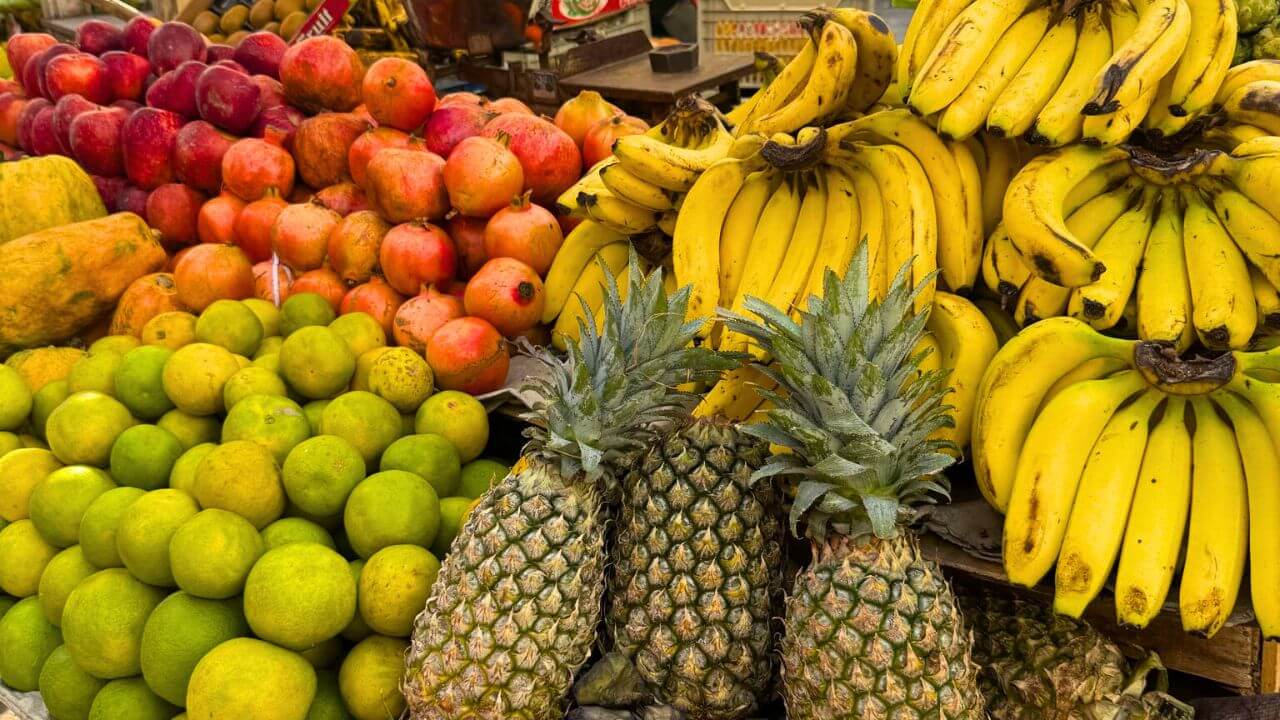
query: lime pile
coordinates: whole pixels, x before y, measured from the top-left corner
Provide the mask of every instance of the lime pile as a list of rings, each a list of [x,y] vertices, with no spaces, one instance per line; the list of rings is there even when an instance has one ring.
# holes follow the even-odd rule
[[[0,620],[0,681],[19,691],[40,691],[53,719],[142,718],[390,718],[404,710],[398,686],[407,640],[453,541],[478,497],[509,471],[506,464],[482,457],[489,433],[487,413],[474,397],[453,391],[433,393],[425,360],[411,352],[389,351],[381,326],[369,315],[318,313],[319,296],[299,294],[279,308],[259,301],[218,301],[187,322],[159,315],[137,338],[111,335],[74,354],[62,348],[24,352],[14,365],[0,365]]]

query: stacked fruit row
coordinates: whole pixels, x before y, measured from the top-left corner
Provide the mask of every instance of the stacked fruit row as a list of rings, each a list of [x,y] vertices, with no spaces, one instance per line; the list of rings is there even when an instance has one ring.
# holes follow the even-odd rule
[[[60,347],[23,351],[0,368],[0,586],[0,681],[21,692],[39,690],[52,718],[171,718],[185,708],[191,717],[343,717],[371,720],[396,715],[405,705],[398,684],[408,635],[454,538],[477,498],[508,471],[502,463],[480,458],[490,435],[486,411],[476,399],[460,392],[433,392],[432,373],[421,355],[391,346],[379,323],[363,312],[335,317],[322,297],[303,293],[292,296],[279,309],[264,300],[218,300],[202,312],[191,333],[106,336],[83,351]]]

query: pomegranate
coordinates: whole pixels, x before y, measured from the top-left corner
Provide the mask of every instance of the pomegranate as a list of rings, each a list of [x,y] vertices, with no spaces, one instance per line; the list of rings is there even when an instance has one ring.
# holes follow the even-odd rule
[[[103,176],[119,176],[124,174],[124,163],[122,147],[122,129],[129,115],[119,108],[105,108],[79,115],[72,121],[69,133],[69,143],[72,155],[81,166],[91,173]]]
[[[119,212],[118,198],[127,186],[127,180],[122,177],[105,177],[97,175],[91,175],[92,179],[101,199],[109,213]]]
[[[104,20],[91,19],[79,24],[76,33],[76,44],[82,51],[99,57],[107,51],[120,50],[123,46],[123,32],[114,25]]]
[[[181,312],[186,310],[178,300],[176,286],[172,274],[163,272],[145,275],[130,283],[118,301],[110,323],[109,335],[132,335],[139,338],[143,328],[150,319],[165,312]]]
[[[53,125],[54,107],[48,106],[39,111],[33,121],[31,131],[31,138],[34,154],[42,156],[47,155],[62,154],[62,149]]]
[[[62,55],[76,53],[76,48],[68,44],[59,43],[46,48],[30,58],[24,67],[21,82],[29,97],[43,97],[48,98],[45,73],[47,66],[52,59]]]
[[[171,162],[172,150],[176,143],[176,135],[182,124],[181,117],[169,111],[153,108],[140,108],[132,113],[124,123],[121,134],[125,172],[132,182],[142,188],[151,189],[172,181],[175,177]]]
[[[338,38],[326,35],[308,38],[289,47],[282,57],[279,68],[279,76],[292,103],[312,112],[329,111],[348,112],[360,104],[364,66],[354,49]]]
[[[442,96],[437,104],[437,107],[443,107],[457,105],[468,105],[481,107],[487,104],[487,100],[478,94],[469,92],[454,92]]]
[[[290,295],[293,282],[293,273],[286,265],[272,260],[268,260],[255,263],[252,267],[254,282],[254,296],[280,306]]]
[[[609,118],[622,114],[621,110],[607,101],[596,91],[584,90],[561,106],[554,117],[554,124],[569,135],[581,149],[588,131],[598,123]]]
[[[198,313],[218,299],[242,299],[253,296],[254,284],[252,265],[239,248],[228,245],[202,244],[189,248],[173,270],[179,301],[193,312]]]
[[[159,21],[145,15],[138,15],[128,21],[125,25],[122,32],[122,48],[126,51],[144,57],[149,57],[149,40],[156,28],[160,25]]]
[[[302,112],[288,105],[268,106],[261,111],[250,132],[253,137],[270,140],[285,148],[291,148],[297,128],[306,117]]]
[[[171,274],[175,271],[177,266],[181,261],[195,246],[190,246],[183,248],[170,256],[166,265],[163,271]]]
[[[272,255],[271,229],[279,214],[288,204],[269,190],[267,195],[246,205],[237,216],[234,225],[235,242],[253,262],[267,260]]]
[[[280,64],[288,48],[287,43],[278,34],[262,31],[246,35],[235,49],[232,58],[246,68],[250,73],[278,79]]]
[[[386,148],[408,148],[410,137],[403,132],[390,127],[378,127],[370,129],[358,137],[352,144],[348,152],[348,172],[353,181],[361,187],[365,186],[367,179],[367,166],[374,155],[380,150]]]
[[[498,115],[510,113],[523,114],[533,116],[534,114],[531,108],[524,103],[514,98],[508,97],[504,97],[493,101],[487,105],[487,109],[491,112]]]
[[[444,161],[434,153],[404,149],[385,149],[378,152],[367,168],[368,177],[365,189],[371,206],[389,221],[398,223],[423,218],[433,220],[442,219],[450,209],[448,196],[443,179]]]
[[[506,147],[506,135],[500,135],[498,140],[477,136],[465,139],[455,147],[445,165],[444,180],[452,206],[463,214],[475,217],[489,217],[509,204],[512,198],[519,196],[524,183],[523,171],[519,161]]]
[[[240,198],[227,193],[223,193],[203,203],[197,217],[197,237],[203,243],[234,245],[236,239],[234,230],[236,221],[245,204]]]
[[[146,217],[146,204],[150,194],[149,190],[126,184],[121,187],[115,202],[118,212],[131,212],[141,217]]]
[[[638,118],[626,115],[619,115],[600,122],[589,130],[583,142],[583,162],[586,167],[591,167],[612,155],[613,144],[618,138],[631,135],[643,134],[649,130],[648,124]]]
[[[145,96],[147,105],[171,111],[180,115],[186,119],[193,119],[199,116],[196,100],[196,85],[199,78],[208,67],[203,62],[189,61],[159,77],[147,90]]]
[[[112,96],[115,100],[139,100],[143,98],[148,77],[151,70],[150,63],[143,57],[123,51],[112,51],[104,54],[101,59],[106,68],[107,80]]]
[[[203,120],[188,122],[177,133],[172,159],[176,176],[180,181],[208,193],[216,193],[222,188],[222,164],[224,156],[236,140]]]
[[[297,276],[291,287],[291,293],[316,293],[326,300],[336,313],[340,311],[341,304],[348,292],[347,286],[341,281],[333,270],[327,267],[308,271]]]
[[[113,100],[106,65],[99,57],[85,53],[67,53],[53,58],[46,67],[44,78],[48,97],[55,102],[66,95],[77,94],[94,103],[101,104],[109,103]]]
[[[330,234],[342,219],[338,214],[315,202],[289,205],[280,211],[270,229],[271,247],[282,260],[297,272],[316,269],[323,266]]]
[[[260,105],[263,110],[269,108],[288,104],[284,94],[283,85],[277,80],[265,75],[252,75],[251,79],[259,88]]]
[[[484,128],[483,135],[496,138],[502,132],[510,137],[509,147],[519,160],[524,172],[525,188],[531,190],[534,201],[544,205],[551,205],[561,193],[577,181],[581,172],[581,156],[572,138],[548,121],[529,115],[509,113],[491,120]]]
[[[425,71],[418,64],[399,58],[383,58],[373,64],[364,76],[362,97],[367,110],[379,125],[409,132],[421,127],[436,106],[436,92]]]
[[[533,268],[538,275],[545,275],[563,241],[563,235],[554,215],[543,207],[530,203],[528,193],[516,198],[505,208],[494,215],[488,222],[485,229],[485,253],[490,258],[513,258]]]
[[[485,234],[486,218],[473,218],[459,214],[451,217],[447,225],[448,234],[454,241],[459,257],[458,276],[468,279],[489,259],[485,248]]]
[[[378,265],[381,242],[391,227],[374,212],[365,210],[349,214],[335,227],[328,238],[327,251],[329,263],[342,280],[352,283],[360,283],[369,279]]]
[[[59,43],[52,35],[45,33],[21,33],[11,36],[5,47],[6,56],[14,78],[21,79],[27,61],[44,50]]]
[[[518,260],[505,257],[495,257],[487,262],[467,283],[464,298],[464,305],[468,315],[487,320],[505,336],[512,336],[528,330],[538,324],[541,318],[545,300],[543,283],[534,269]]]
[[[454,279],[435,285],[439,290],[460,300],[464,300],[465,294],[466,282]]]
[[[339,313],[346,314],[357,312],[364,312],[378,321],[387,335],[393,332],[393,322],[397,311],[404,301],[404,297],[397,292],[380,277],[374,276],[367,282],[351,289],[342,300]]]
[[[464,316],[465,312],[462,301],[452,295],[440,292],[432,286],[425,289],[419,294],[405,301],[396,312],[393,322],[392,332],[397,345],[409,348],[420,354],[425,354],[432,335],[447,322]]]
[[[21,114],[28,101],[16,93],[9,92],[0,94],[0,142],[10,146],[19,146],[18,125]]]
[[[190,25],[177,22],[167,22],[155,29],[149,36],[147,46],[147,56],[157,73],[165,73],[176,68],[185,62],[193,60],[203,62],[207,59],[207,44],[203,36]]]
[[[508,344],[494,326],[481,318],[465,317],[447,322],[433,334],[427,346],[426,358],[433,371],[436,384],[440,389],[464,391],[473,394],[482,394],[500,389],[505,381],[509,366]]]
[[[368,203],[364,191],[354,183],[344,182],[324,188],[315,194],[316,201],[344,217],[354,212],[368,210]]]
[[[197,219],[201,208],[207,199],[204,194],[181,183],[171,183],[159,186],[149,195],[146,205],[146,215],[147,223],[161,234],[160,240],[167,249],[175,249],[198,242]]]
[[[200,117],[230,132],[241,133],[251,127],[260,111],[260,89],[247,75],[228,67],[215,65],[208,68],[200,75],[195,88],[195,101]]]
[[[439,107],[429,118],[423,130],[425,143],[428,150],[447,158],[457,144],[468,137],[480,135],[487,123],[495,116],[479,106],[466,104],[456,104]]]
[[[315,192],[309,187],[302,184],[297,184],[294,189],[287,197],[289,203],[294,204],[310,202],[315,196]]]
[[[17,137],[19,146],[24,150],[30,153],[34,152],[34,146],[32,134],[35,119],[41,110],[53,106],[48,100],[43,98],[33,98],[25,103],[19,114],[17,124]]]
[[[299,126],[293,140],[293,152],[297,160],[300,177],[310,186],[320,188],[340,182],[348,176],[348,158],[349,150],[356,140],[369,127],[363,120],[350,113],[326,113],[304,120]]]
[[[279,196],[286,197],[293,191],[295,170],[293,157],[281,147],[266,140],[247,138],[236,141],[223,155],[221,171],[223,182],[227,190],[246,201],[257,200],[273,190]]]
[[[390,229],[383,238],[379,251],[379,264],[388,282],[398,291],[406,295],[416,294],[425,285],[444,282],[453,278],[457,267],[457,253],[452,241],[442,229],[429,223],[418,222],[398,225]]]
[[[55,104],[53,118],[53,128],[63,155],[71,156],[70,137],[70,125],[75,118],[84,113],[100,109],[100,106],[87,100],[83,96],[76,94],[62,96]]]
[[[206,54],[206,62],[212,65],[225,65],[233,68],[247,75],[248,71],[239,63],[233,60],[235,48],[230,45],[215,43],[207,45]]]

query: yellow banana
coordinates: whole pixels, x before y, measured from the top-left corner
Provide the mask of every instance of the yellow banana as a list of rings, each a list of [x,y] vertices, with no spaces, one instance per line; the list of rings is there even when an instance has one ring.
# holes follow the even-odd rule
[[[1058,554],[1081,476],[1091,451],[1106,425],[1122,404],[1148,387],[1142,375],[1135,370],[1122,372],[1110,378],[1083,382],[1067,388],[1044,407],[1027,434],[1023,451],[1019,459],[1005,519],[1003,548],[1004,568],[1011,582],[1028,587],[1034,587],[1051,568]],[[1062,432],[1069,426],[1071,433]]]
[[[1127,159],[1107,164],[1091,172],[1068,192],[1064,201],[1063,212],[1064,217],[1068,217],[1087,202],[1102,194],[1114,189],[1123,182],[1128,181],[1133,172]],[[1033,161],[1042,164],[1052,157],[1052,154],[1040,156]]]
[[[629,254],[629,245],[625,242],[619,242],[601,248],[597,255],[603,265],[594,258],[584,269],[573,286],[573,295],[560,313],[552,330],[552,345],[563,351],[567,348],[567,340],[576,340],[580,338],[581,323],[586,321],[586,313],[583,307],[584,302],[593,312],[598,312],[603,303],[604,293],[604,273],[609,272],[616,277],[627,265]]]
[[[1119,49],[1129,38],[1137,28],[1140,16],[1130,0],[1113,0],[1107,3],[1107,18],[1112,37],[1112,49]]]
[[[1140,10],[1138,25],[1124,44],[1115,49],[1108,61],[1096,74],[1093,84],[1093,91],[1083,108],[1086,114],[1102,114],[1114,112],[1127,105],[1135,103],[1142,94],[1167,74],[1184,50],[1190,33],[1191,15],[1186,0],[1152,0]]]
[[[1191,320],[1192,302],[1183,243],[1182,205],[1180,195],[1171,189],[1162,195],[1158,215],[1152,228],[1142,260],[1142,270],[1137,283],[1138,335],[1141,339],[1171,343],[1180,354],[1188,349],[1196,338]]]
[[[912,350],[912,355],[924,355],[918,367],[917,373],[922,374],[942,369],[941,350],[936,337],[930,333],[923,333]]]
[[[1019,17],[1028,6],[1028,0],[975,0],[954,19],[941,36],[913,83],[909,94],[906,98],[908,105],[921,115],[929,115],[940,111],[958,97],[1005,32]]]
[[[1280,132],[1280,80],[1259,80],[1243,86],[1225,100],[1222,106],[1222,110],[1231,122],[1250,124],[1261,128],[1273,136]]]
[[[893,32],[881,17],[868,11],[850,8],[832,8],[828,10],[834,19],[849,30],[854,38],[857,50],[856,73],[845,104],[846,110],[857,113],[864,112],[881,98],[892,82],[898,58],[898,48]]]
[[[647,209],[657,212],[673,211],[674,205],[669,191],[659,187],[636,176],[620,164],[615,163],[600,169],[600,179],[605,188],[620,198]]]
[[[1030,142],[1060,147],[1081,137],[1083,127],[1082,107],[1091,87],[1093,75],[1110,56],[1112,49],[1110,32],[1104,21],[1104,8],[1100,3],[1085,7],[1081,23],[1076,51],[1069,69],[1061,84],[1037,116],[1027,136]]]
[[[1150,427],[1160,421],[1157,408],[1165,396],[1153,388],[1128,405],[1118,410],[1106,425],[1089,454],[1082,473],[1057,561],[1055,580],[1054,611],[1078,619],[1109,577],[1118,555],[1143,460],[1141,449],[1147,446]]]
[[[735,296],[729,308],[740,314],[745,312],[745,301],[747,297],[765,297],[788,251],[788,245],[796,229],[802,197],[798,179],[794,177],[786,177],[767,202],[756,226],[746,264]],[[748,346],[747,338],[728,331],[718,347],[725,351],[745,351]]]
[[[941,257],[947,254],[962,256],[948,258],[940,257],[939,266],[952,268],[952,275],[959,275],[968,279],[969,284],[951,290],[959,292],[968,292],[977,278],[981,262],[984,241],[983,220],[982,178],[974,154],[966,142],[952,141],[948,143],[957,166],[965,203],[966,232],[969,240],[965,245],[957,246],[939,243],[938,252]]]
[[[1122,107],[1113,113],[1085,116],[1082,126],[1082,137],[1085,144],[1097,147],[1110,147],[1126,141],[1147,115],[1157,98],[1159,86],[1154,86],[1142,94],[1135,103]]]
[[[677,192],[688,192],[697,179],[699,174],[727,155],[735,139],[732,135],[721,128],[714,131],[711,141],[696,150],[669,144],[643,134],[622,137],[615,141],[613,148],[614,155],[620,164],[637,177],[664,189]]]
[[[1275,244],[1280,232],[1280,222],[1257,202],[1226,183],[1213,183],[1203,185],[1203,190],[1209,194],[1218,217],[1230,235],[1252,264],[1256,266],[1273,285],[1280,287],[1280,254]],[[1255,186],[1245,186],[1252,190]]]
[[[734,298],[745,267],[748,260],[752,236],[766,204],[781,181],[781,176],[776,172],[768,170],[753,172],[743,184],[725,216],[720,235],[720,297],[722,302],[729,302]]]
[[[999,224],[990,236],[984,249],[983,276],[986,286],[1004,296],[1014,296],[1030,276],[1030,271],[1026,266],[1017,250],[1009,239],[1003,224]]]
[[[812,73],[800,93],[777,110],[744,123],[742,131],[771,135],[777,132],[793,132],[840,112],[843,108],[856,72],[858,58],[856,45],[851,32],[838,22],[826,21],[822,25],[817,42],[817,52]]]
[[[826,214],[822,230],[822,237],[812,269],[804,287],[797,297],[796,305],[804,308],[808,297],[812,295],[823,296],[825,272],[830,269],[843,278],[854,255],[860,232],[860,220],[858,203],[853,182],[843,170],[834,166],[826,166],[822,171],[825,181],[827,197]]]
[[[763,401],[763,397],[757,393],[760,386],[773,390],[777,384],[752,365],[745,365],[724,373],[721,378],[709,391],[693,412],[694,417],[710,417],[718,415],[735,422],[741,422],[747,419]]]
[[[1126,360],[1113,357],[1100,357],[1086,361],[1063,375],[1055,382],[1045,394],[1039,406],[1040,411],[1059,394],[1067,388],[1081,382],[1105,378],[1124,370],[1130,369],[1130,365]]]
[[[584,209],[579,205],[579,195],[583,192],[596,193],[606,188],[602,180],[602,172],[605,167],[616,164],[617,160],[611,156],[596,164],[583,175],[579,180],[558,196],[556,203],[557,208],[563,213],[585,218],[586,214]]]
[[[1202,139],[1209,145],[1216,146],[1229,152],[1233,151],[1244,143],[1256,140],[1262,137],[1270,137],[1270,134],[1261,128],[1250,124],[1229,122],[1222,125],[1206,129],[1202,135]]]
[[[1250,265],[1249,270],[1252,287],[1258,314],[1259,322],[1273,329],[1280,328],[1280,292],[1269,281],[1256,266]]]
[[[656,225],[658,229],[665,235],[669,237],[674,235],[676,223],[678,218],[678,211],[671,210],[662,213],[657,216]]]
[[[589,218],[623,234],[633,235],[651,231],[656,227],[657,215],[651,210],[641,207],[614,195],[606,189],[595,193],[582,191],[579,196],[579,203]]]
[[[1185,51],[1172,72],[1173,78],[1170,93],[1169,113],[1179,117],[1195,117],[1211,108],[1216,92],[1221,86],[1231,64],[1235,49],[1237,29],[1237,14],[1234,0],[1188,0],[1191,26]]]
[[[927,62],[939,40],[955,18],[970,4],[970,0],[922,0],[914,11],[900,51],[895,84],[899,87],[902,99],[910,95],[915,78]]]
[[[981,138],[985,157],[982,185],[983,233],[989,236],[1002,219],[1003,212],[1002,205],[1004,196],[1010,182],[1021,166],[1017,145],[1012,141],[983,134]]]
[[[806,186],[794,230],[785,255],[768,292],[761,298],[777,309],[788,312],[795,306],[800,294],[807,286],[819,249],[825,239],[824,227],[828,204],[828,193],[824,177],[819,176],[803,178]]]
[[[1222,105],[1238,90],[1245,85],[1260,80],[1280,81],[1280,60],[1272,59],[1259,59],[1246,62],[1236,66],[1229,68],[1216,92],[1214,101],[1214,105]]]
[[[1045,394],[1058,379],[1088,360],[1105,356],[1132,361],[1133,342],[1105,337],[1073,318],[1058,317],[1048,319],[1026,328],[1002,347],[992,360],[979,388],[970,447],[979,489],[991,505],[1002,513],[1008,505],[1021,450]]]
[[[1170,396],[1160,422],[1151,430],[1129,512],[1116,573],[1115,593],[1117,621],[1124,626],[1145,627],[1160,611],[1168,592],[1177,563],[1188,518],[1192,480],[1192,410],[1182,397]]]
[[[1248,541],[1249,512],[1246,485],[1240,452],[1232,428],[1219,414],[1218,408],[1208,399],[1198,398],[1192,402],[1195,411],[1196,427],[1192,445],[1192,495],[1184,564],[1180,581],[1179,604],[1184,631],[1210,638],[1222,627],[1233,610],[1243,575]]]
[[[1112,328],[1119,322],[1125,306],[1133,292],[1151,228],[1159,208],[1160,192],[1152,187],[1143,190],[1138,204],[1115,220],[1093,247],[1095,254],[1109,269],[1096,282],[1074,289],[1069,304],[1069,312],[1074,316],[1091,324],[1095,329],[1104,330]]]
[[[772,113],[785,105],[788,100],[799,93],[811,74],[816,56],[816,46],[812,40],[808,39],[804,43],[800,51],[782,70],[774,81],[753,96],[751,106],[740,113],[732,112],[728,118],[735,128],[735,134],[740,133],[741,129],[753,119]]]
[[[996,302],[987,298],[979,297],[972,301],[983,313],[987,318],[996,334],[998,344],[1001,348],[1017,335],[1019,329],[1014,322],[1012,316]]]
[[[1242,254],[1199,191],[1189,187],[1184,187],[1184,246],[1192,296],[1192,320],[1199,337],[1206,346],[1215,349],[1238,349],[1246,347],[1257,326],[1257,313],[1246,263]]]
[[[998,343],[994,329],[982,311],[967,299],[942,291],[935,293],[934,304],[927,321],[927,328],[939,346],[941,366],[949,371],[948,385],[952,391],[946,402],[951,405],[954,427],[941,429],[940,435],[962,451],[968,445],[978,388],[984,372],[997,351]]]
[[[868,247],[868,273],[870,278],[869,289],[874,298],[882,299],[886,296],[889,279],[888,275],[887,246],[884,214],[885,208],[879,187],[874,177],[863,168],[853,166],[848,170],[854,186],[860,220],[857,244],[865,243]]]
[[[624,236],[594,221],[584,220],[566,236],[547,273],[544,285],[544,308],[542,318],[543,324],[549,324],[561,313],[572,293],[575,283],[596,254],[603,247],[624,241]]]
[[[1046,105],[1062,83],[1072,63],[1078,38],[1078,19],[1067,15],[1050,27],[1025,63],[998,95],[988,114],[986,129],[997,136],[1011,138],[1020,137],[1032,127],[1038,114]]]

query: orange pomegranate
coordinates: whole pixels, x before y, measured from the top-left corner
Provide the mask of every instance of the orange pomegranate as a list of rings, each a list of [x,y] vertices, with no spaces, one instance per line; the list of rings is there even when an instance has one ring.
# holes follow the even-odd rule
[[[441,97],[437,103],[437,107],[443,107],[455,104],[482,106],[487,104],[486,99],[475,93],[460,91],[447,94]]]
[[[390,336],[393,331],[393,322],[397,311],[405,298],[380,277],[374,275],[369,281],[351,289],[342,300],[339,313],[363,312],[370,315],[381,324],[385,333]]]
[[[457,275],[463,278],[470,278],[488,259],[484,239],[487,220],[483,218],[474,218],[459,214],[450,218],[447,224],[447,230],[455,245],[459,261]]]
[[[394,318],[392,332],[397,345],[407,347],[423,355],[431,337],[444,323],[465,316],[463,302],[453,295],[442,293],[433,286],[425,289],[419,294],[405,301],[397,311]]]
[[[433,371],[436,383],[442,389],[481,394],[499,389],[504,384],[509,366],[509,357],[507,343],[497,329],[487,321],[476,317],[464,317],[447,322],[436,331],[427,345],[426,358]]]
[[[467,283],[464,298],[464,305],[468,315],[485,319],[506,336],[512,336],[525,331],[534,326],[540,321],[544,305],[544,287],[538,273],[523,262],[508,257],[499,257],[489,260]]]
[[[293,139],[293,153],[297,163],[298,174],[306,184],[314,188],[323,188],[340,182],[348,177],[348,154],[352,145],[369,127],[365,120],[351,113],[324,113],[305,120],[299,125]]]
[[[380,125],[405,131],[412,131],[421,127],[436,105],[437,99],[435,89],[425,71],[416,63],[400,58],[383,58],[372,64],[363,78],[363,99],[368,112]]]
[[[202,205],[197,216],[197,235],[201,243],[231,244],[235,242],[235,223],[240,213],[245,207],[244,201],[234,195],[224,193],[209,200]]]
[[[336,37],[323,35],[307,38],[290,46],[281,59],[279,67],[279,78],[290,103],[310,112],[325,110],[347,112],[360,104],[365,66],[354,49]]]
[[[450,210],[449,198],[443,178],[444,160],[433,153],[415,150],[390,148],[379,151],[369,163],[365,188],[371,206],[390,222],[407,222],[420,219],[442,220]]]
[[[179,250],[169,257],[168,261],[162,271],[167,272],[171,274],[175,271],[178,264],[181,260],[194,246],[189,246]]]
[[[496,139],[480,136],[467,137],[454,148],[445,164],[443,177],[451,204],[461,214],[476,217],[489,217],[507,205],[513,197],[520,195],[524,182],[523,170],[518,159],[507,147],[508,137],[500,134]]]
[[[349,148],[347,160],[349,175],[355,184],[364,187],[367,180],[367,166],[378,151],[387,148],[403,149],[409,147],[410,136],[398,129],[387,127],[370,128],[358,137]]]
[[[327,249],[329,263],[342,280],[353,284],[368,281],[378,265],[380,247],[383,239],[391,227],[374,212],[365,210],[353,213],[344,218],[332,231],[329,237]]]
[[[270,191],[267,195],[244,206],[236,218],[234,225],[235,242],[255,264],[271,257],[272,249],[270,231],[280,212],[289,204],[277,196],[274,191]]]
[[[344,217],[352,213],[368,209],[367,199],[363,190],[355,184],[350,182],[342,182],[323,189],[314,195],[316,201]]]
[[[259,199],[274,190],[279,197],[288,197],[294,188],[295,165],[293,156],[277,144],[264,139],[246,138],[234,142],[223,156],[221,170],[224,189],[247,202]]]
[[[530,202],[528,193],[516,198],[505,208],[497,212],[488,222],[485,229],[485,251],[488,258],[508,257],[516,259],[531,267],[539,275],[545,275],[563,241],[563,236],[559,223],[551,212],[540,206]]]
[[[643,133],[649,130],[649,125],[639,118],[622,114],[599,121],[588,130],[581,144],[583,166],[590,167],[611,156],[614,141],[621,137]]]
[[[491,112],[496,114],[515,113],[531,115],[535,115],[531,108],[523,102],[511,97],[503,97],[489,103],[487,109]]]
[[[299,274],[295,279],[291,287],[291,293],[315,293],[325,298],[334,310],[338,311],[344,296],[348,293],[348,288],[331,268],[322,267]]]
[[[315,202],[288,205],[281,210],[270,229],[271,246],[281,260],[298,272],[316,269],[324,265],[329,235],[341,220],[337,213]]]
[[[292,271],[285,265],[277,260],[267,260],[253,264],[254,288],[254,297],[269,301],[279,306],[289,297],[294,277]]]
[[[169,273],[152,273],[139,278],[130,284],[120,298],[112,317],[109,333],[113,335],[127,335],[140,336],[143,327],[152,317],[165,312],[185,310],[178,297],[174,276]]]
[[[423,286],[444,282],[454,277],[457,265],[457,253],[452,241],[442,229],[429,223],[405,223],[391,228],[383,238],[379,251],[379,264],[388,283],[403,295],[413,295],[419,292]]]
[[[189,249],[178,263],[173,274],[179,301],[192,312],[198,313],[220,298],[238,300],[253,296],[254,290],[253,267],[241,249],[233,245],[213,244],[200,244]]]
[[[622,114],[621,110],[607,101],[596,91],[585,90],[563,104],[554,116],[554,124],[573,138],[574,142],[581,148],[588,131],[601,121]]]

